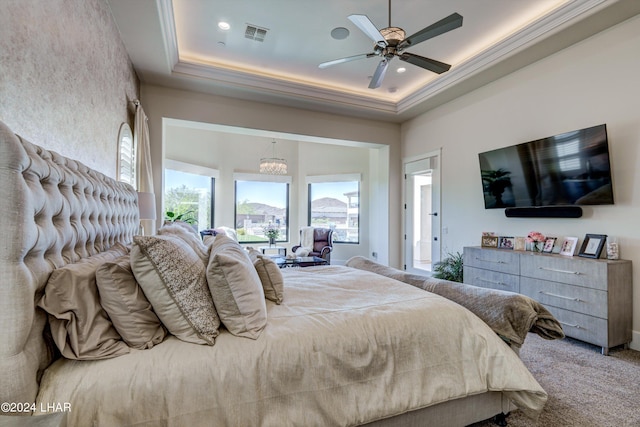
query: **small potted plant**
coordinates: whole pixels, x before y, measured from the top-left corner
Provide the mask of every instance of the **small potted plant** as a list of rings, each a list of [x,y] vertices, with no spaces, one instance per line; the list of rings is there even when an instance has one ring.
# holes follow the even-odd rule
[[[440,279],[463,283],[463,256],[458,252],[454,254],[449,253],[447,257],[436,263],[433,267],[434,272],[433,277]]]

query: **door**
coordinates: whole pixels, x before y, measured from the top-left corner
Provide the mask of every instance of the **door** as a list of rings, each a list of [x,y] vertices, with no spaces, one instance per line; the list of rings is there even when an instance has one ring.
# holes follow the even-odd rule
[[[440,260],[441,243],[440,238],[440,187],[439,152],[428,153],[424,158],[404,163],[405,184],[405,213],[404,217],[405,233],[405,258],[404,262],[405,270],[418,274],[432,274],[432,265]]]

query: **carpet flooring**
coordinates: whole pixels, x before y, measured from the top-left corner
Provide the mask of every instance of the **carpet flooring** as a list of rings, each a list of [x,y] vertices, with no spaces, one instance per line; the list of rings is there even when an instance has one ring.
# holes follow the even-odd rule
[[[587,427],[640,427],[640,352],[620,348],[612,349],[608,356],[603,356],[598,347],[568,338],[561,340],[547,341],[534,334],[529,334],[520,353],[520,357],[549,396],[546,405],[537,422],[528,419],[520,411],[513,411],[507,418],[509,427],[562,427],[566,426]],[[494,423],[487,421],[471,425],[473,427],[495,427]]]

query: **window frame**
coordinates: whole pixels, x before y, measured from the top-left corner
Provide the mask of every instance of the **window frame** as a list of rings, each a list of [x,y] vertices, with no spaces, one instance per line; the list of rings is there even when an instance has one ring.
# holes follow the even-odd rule
[[[211,193],[210,208],[210,228],[215,228],[215,209],[216,183],[220,174],[218,170],[186,162],[178,161],[170,159],[165,159],[163,166],[163,190],[162,194],[163,208],[163,218],[166,211],[165,200],[165,193],[166,187],[164,184],[164,178],[166,169],[187,173],[195,175],[199,175],[210,178],[210,189]],[[198,224],[200,230],[205,229]]]
[[[307,225],[312,227],[312,184],[334,183],[341,182],[357,182],[358,190],[357,238],[357,241],[344,241],[335,239],[335,231],[334,236],[333,243],[344,244],[360,244],[361,229],[360,222],[362,187],[362,179],[361,174],[357,173],[351,174],[339,174],[327,175],[307,176],[305,179],[307,186]]]
[[[124,182],[130,185],[137,190],[138,183],[137,176],[137,141],[134,137],[131,128],[127,122],[123,122],[120,127],[118,137],[117,177],[118,181]]]
[[[286,201],[285,214],[286,220],[284,237],[276,239],[276,244],[289,242],[290,231],[290,207],[291,191],[292,177],[288,175],[273,175],[261,174],[239,173],[234,173],[233,177],[234,191],[234,210],[233,215],[234,229],[237,233],[237,224],[238,190],[237,186],[239,181],[246,182],[263,182],[280,183],[285,184],[285,193]],[[238,240],[242,244],[268,244],[268,240]]]

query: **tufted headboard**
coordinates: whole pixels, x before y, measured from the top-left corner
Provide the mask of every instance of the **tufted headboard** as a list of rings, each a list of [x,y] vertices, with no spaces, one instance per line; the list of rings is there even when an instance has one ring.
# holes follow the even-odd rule
[[[4,123],[0,122],[0,402],[35,402],[41,372],[52,362],[52,354],[43,336],[47,319],[45,313],[35,306],[51,273],[54,269],[108,249],[117,242],[129,243],[138,228],[137,192],[130,186],[114,180],[80,163],[30,143],[15,135]]]

